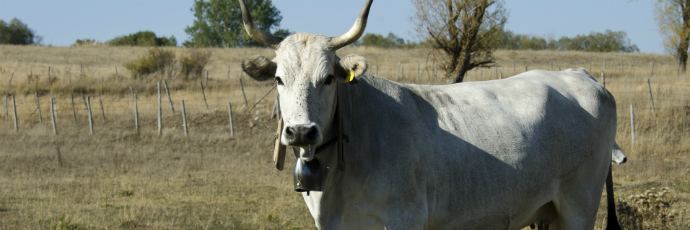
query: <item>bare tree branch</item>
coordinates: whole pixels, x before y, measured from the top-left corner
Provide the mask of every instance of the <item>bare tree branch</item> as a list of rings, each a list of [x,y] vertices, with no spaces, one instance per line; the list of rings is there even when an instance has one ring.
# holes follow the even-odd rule
[[[440,67],[444,69],[446,78],[452,78],[454,82],[461,82],[468,71],[474,68],[490,66],[493,62],[492,53],[496,46],[496,39],[497,31],[502,31],[506,16],[501,0],[413,0],[417,9],[417,15],[416,19],[418,30],[423,35],[427,35],[434,48],[440,51],[443,56]]]

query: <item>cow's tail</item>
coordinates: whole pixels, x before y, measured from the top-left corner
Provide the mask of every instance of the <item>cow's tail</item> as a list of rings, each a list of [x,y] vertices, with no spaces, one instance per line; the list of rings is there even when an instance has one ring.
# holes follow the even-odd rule
[[[606,188],[607,206],[607,221],[606,230],[619,230],[621,229],[616,213],[616,209],[614,193],[612,175],[612,166],[613,165],[609,164],[608,174],[606,180],[606,185],[605,183]]]
[[[620,148],[617,143],[614,143],[614,145],[612,151],[612,162],[613,162],[619,165],[623,164],[627,161],[627,157],[623,151]]]

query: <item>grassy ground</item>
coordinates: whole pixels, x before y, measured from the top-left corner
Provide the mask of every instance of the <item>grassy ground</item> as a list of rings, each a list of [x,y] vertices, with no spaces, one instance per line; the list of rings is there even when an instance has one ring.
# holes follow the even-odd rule
[[[134,81],[122,65],[145,53],[147,49],[98,47],[62,48],[0,46],[0,93],[16,95],[19,131],[14,130],[11,103],[6,116],[4,107],[0,107],[0,188],[0,229],[91,228],[152,229],[269,229],[312,228],[313,223],[300,196],[293,191],[290,170],[276,172],[270,162],[275,121],[268,118],[272,100],[264,100],[248,111],[271,88],[271,84],[257,83],[245,78],[247,105],[240,89],[239,60],[255,54],[272,55],[269,49],[213,49],[206,92],[208,107],[204,104],[199,81],[168,80],[176,110],[173,114],[164,97],[163,115],[164,127],[162,137],[157,136],[155,78]],[[471,81],[496,79],[529,69],[559,69],[584,66],[601,80],[601,71],[606,72],[606,84],[618,101],[618,142],[626,151],[630,162],[614,169],[616,190],[626,226],[634,230],[634,225],[660,229],[687,229],[690,222],[690,154],[690,76],[677,74],[669,57],[653,55],[534,51],[498,51],[498,68],[472,71],[467,78]],[[356,53],[368,58],[370,74],[403,82],[424,83],[443,83],[448,81],[434,76],[440,76],[426,50],[393,50],[350,48],[340,53]],[[94,110],[94,135],[89,135],[82,94],[91,96]],[[133,129],[131,88],[139,97],[141,133],[137,135]],[[59,134],[53,136],[49,118],[49,99],[56,96]],[[187,137],[182,132],[180,110],[183,98],[186,102],[191,135]],[[229,137],[227,102],[232,102],[236,137]],[[635,115],[636,143],[631,143],[630,108],[632,104]],[[34,93],[39,93],[43,122],[39,122]],[[70,102],[72,95],[75,99],[76,121]],[[105,117],[100,113],[99,97],[103,100]],[[650,84],[654,103],[653,110],[649,94]],[[186,53],[185,49],[173,49],[178,54]],[[274,98],[275,91],[266,98]],[[287,165],[293,165],[289,156]],[[598,220],[598,229],[604,225]]]

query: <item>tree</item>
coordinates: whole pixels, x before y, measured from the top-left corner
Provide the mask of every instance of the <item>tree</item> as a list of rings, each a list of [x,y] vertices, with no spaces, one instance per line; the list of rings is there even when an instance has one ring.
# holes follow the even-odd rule
[[[148,31],[141,31],[135,33],[117,37],[107,42],[109,45],[116,46],[148,46],[152,47],[165,46],[176,46],[177,42],[174,36],[168,38],[164,37],[158,37],[154,32]]]
[[[657,21],[659,24],[660,30],[665,37],[664,44],[666,47],[676,58],[679,69],[682,73],[686,71],[688,55],[688,50],[690,43],[690,0],[657,0]]]
[[[445,77],[454,79],[453,83],[462,82],[466,73],[470,70],[479,67],[487,67],[494,64],[493,52],[497,45],[500,34],[506,21],[506,12],[500,0],[413,0],[417,11],[415,19],[419,34],[428,35],[430,41],[435,49],[439,50],[443,57],[441,66],[445,71]]]
[[[39,43],[40,38],[35,35],[34,31],[25,24],[18,19],[14,18],[8,23],[0,19],[0,44],[25,45],[30,45]]]
[[[194,12],[195,20],[192,25],[185,29],[186,33],[190,35],[191,39],[185,43],[185,46],[204,47],[224,47],[255,46],[259,45],[247,36],[243,29],[242,16],[238,1],[234,0],[195,0],[192,10]],[[252,10],[252,16],[257,26],[262,30],[269,32],[277,28],[282,19],[279,11],[273,5],[271,0],[247,0],[248,7]],[[290,33],[286,30],[280,29],[273,32],[274,36],[279,37],[285,37]]]

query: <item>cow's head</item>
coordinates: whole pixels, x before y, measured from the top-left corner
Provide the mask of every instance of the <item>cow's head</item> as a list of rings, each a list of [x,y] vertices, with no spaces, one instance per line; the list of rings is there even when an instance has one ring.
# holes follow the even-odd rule
[[[276,56],[272,59],[260,56],[243,61],[242,67],[245,72],[254,79],[259,81],[274,80],[277,85],[281,113],[284,124],[280,140],[283,144],[300,148],[300,157],[307,162],[313,159],[316,147],[333,135],[331,131],[336,107],[336,85],[343,82],[349,77],[361,75],[366,71],[366,63],[363,57],[351,55],[341,58],[336,55],[336,50],[354,42],[361,36],[367,23],[367,19],[372,0],[367,0],[366,5],[350,30],[342,35],[334,37],[300,33],[294,34],[282,40],[260,30],[254,24],[252,18],[243,0],[239,0],[246,32],[256,41],[275,49]]]

